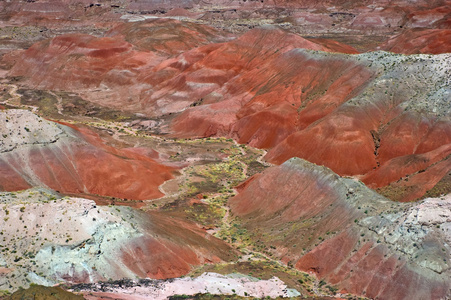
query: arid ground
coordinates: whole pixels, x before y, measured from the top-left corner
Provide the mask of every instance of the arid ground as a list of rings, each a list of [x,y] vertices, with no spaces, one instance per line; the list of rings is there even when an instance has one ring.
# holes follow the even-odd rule
[[[104,0],[8,0],[0,2],[0,299],[243,299],[250,298],[451,300],[451,0],[332,1],[328,0]]]

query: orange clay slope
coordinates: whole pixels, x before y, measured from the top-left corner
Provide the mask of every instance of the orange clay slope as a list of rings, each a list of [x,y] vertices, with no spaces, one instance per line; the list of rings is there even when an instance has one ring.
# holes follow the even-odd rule
[[[436,54],[445,53],[451,53],[451,43],[449,42],[451,39],[451,29],[410,29],[390,39],[385,43],[379,47],[380,49],[397,53],[409,54],[424,53]]]
[[[8,74],[12,76],[26,76],[28,86],[37,89],[63,90],[81,93],[86,100],[105,106],[137,112],[143,111],[143,104],[141,100],[141,93],[153,87],[141,79],[141,74],[150,74],[154,72],[153,68],[167,58],[191,48],[210,43],[222,38],[216,35],[214,29],[202,25],[192,26],[178,21],[162,19],[139,23],[124,24],[117,26],[100,38],[84,34],[70,34],[58,36],[54,38],[36,43],[25,51],[6,55],[4,60],[14,65]]]
[[[57,124],[40,118],[30,112],[21,110],[5,110],[0,112],[1,131],[4,138],[2,142],[2,150],[0,154],[0,188],[4,191],[15,191],[37,186],[50,188],[62,193],[91,194],[139,200],[155,198],[162,196],[158,188],[163,182],[172,178],[172,168],[161,164],[151,158],[126,149],[118,149],[105,145],[99,137],[89,130]]]
[[[269,168],[262,173],[255,175],[240,187],[238,195],[229,200],[231,215],[247,229],[256,248],[266,254],[277,258],[301,270],[311,272],[335,287],[342,293],[351,293],[377,299],[440,299],[449,296],[450,283],[449,279],[450,249],[447,245],[450,238],[446,218],[449,214],[450,199],[431,199],[421,204],[395,203],[384,198],[357,181],[342,178],[325,167],[318,166],[298,158],[292,158],[281,165]]]
[[[204,26],[196,26],[190,31],[185,23],[171,20],[154,20],[135,24],[125,24],[111,30],[108,37],[98,38],[87,36],[64,36],[36,44],[20,55],[21,63],[16,63],[8,75],[24,76],[26,85],[49,89],[59,89],[82,92],[83,97],[98,104],[141,113],[160,120],[172,115],[158,130],[176,137],[229,136],[242,143],[269,150],[266,160],[278,165],[291,157],[296,156],[324,165],[341,175],[360,176],[365,183],[375,188],[380,188],[425,169],[447,158],[445,146],[450,143],[451,133],[448,78],[451,71],[449,54],[404,56],[385,52],[377,52],[349,55],[356,50],[334,43],[315,43],[299,36],[271,26],[251,30],[236,39],[218,38],[221,34]],[[409,181],[398,201],[409,201],[420,197],[444,177],[446,168],[437,173],[434,168],[425,174],[428,184],[419,190],[410,192]],[[434,156],[420,167],[399,165],[411,155]],[[396,170],[389,181],[369,172],[377,172],[379,166]],[[54,70],[67,69],[72,71],[58,73],[62,80],[54,81]],[[345,49],[349,54],[333,53]],[[167,32],[166,27],[172,28],[172,33]]]
[[[425,153],[432,151],[444,151],[439,156],[441,161],[447,157],[445,146],[449,144],[451,131],[448,81],[451,69],[448,53],[436,56],[422,55],[408,57],[382,52],[362,54],[353,56],[284,48],[282,43],[268,38],[263,45],[256,42],[250,48],[251,42],[237,49],[236,44],[255,31],[251,31],[237,40],[232,46],[234,57],[228,57],[224,46],[210,53],[202,60],[204,72],[212,72],[214,64],[205,64],[210,61],[217,62],[225,58],[234,67],[243,63],[238,59],[245,57],[250,63],[228,82],[205,95],[199,95],[199,104],[185,110],[171,122],[170,127],[175,136],[194,136],[228,135],[243,143],[270,150],[266,157],[268,161],[279,164],[291,157],[298,156],[329,167],[340,175],[364,175],[384,164],[393,169],[398,179],[421,170],[436,162],[428,161],[423,168],[407,171],[388,159],[413,155],[434,155]],[[419,197],[445,175],[445,171],[439,174],[432,172],[428,185],[422,192],[404,195],[400,200],[409,201]],[[374,187],[382,186],[375,177],[364,177],[364,182]],[[266,47],[273,49],[269,56],[265,51]],[[264,36],[275,34],[265,32]],[[241,49],[243,55],[237,55]]]
[[[147,214],[141,214],[138,220],[142,222],[142,227],[144,232],[149,232],[144,236],[130,241],[129,245],[122,248],[121,261],[134,273],[139,277],[161,279],[180,277],[190,272],[194,266],[210,263],[218,263],[236,258],[238,254],[231,247],[221,240],[208,234],[196,224],[187,221],[165,216],[161,213],[157,212],[151,212]]]

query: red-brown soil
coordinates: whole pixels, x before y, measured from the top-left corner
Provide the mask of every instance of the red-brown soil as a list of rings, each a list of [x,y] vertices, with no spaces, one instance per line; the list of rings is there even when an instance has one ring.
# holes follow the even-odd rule
[[[338,236],[325,242],[304,256],[297,262],[296,267],[302,270],[313,271],[321,278],[325,278],[332,284],[339,284],[344,292],[358,294],[365,290],[365,296],[370,298],[391,299],[438,299],[447,293],[449,283],[443,279],[430,278],[420,273],[407,264],[405,260],[397,255],[391,255],[389,249],[385,246],[369,242],[362,245],[357,245],[358,233],[345,232]]]
[[[301,270],[313,273],[342,292],[383,299],[432,299],[449,298],[450,283],[448,218],[443,194],[450,193],[451,147],[451,127],[449,101],[450,56],[438,54],[451,52],[451,5],[450,1],[313,1],[222,1],[117,1],[64,0],[60,2],[41,0],[0,2],[1,85],[3,89],[1,109],[23,105],[18,89],[38,89],[61,95],[65,91],[101,107],[124,112],[137,118],[142,130],[178,138],[221,136],[267,150],[266,161],[278,165],[254,176],[238,187],[239,195],[229,200],[230,213],[218,222],[236,221],[252,244],[252,249]],[[15,191],[37,186],[49,188],[62,194],[85,195],[107,205],[113,196],[122,203],[137,207],[146,200],[164,196],[158,187],[173,176],[173,168],[162,163],[152,149],[112,147],[89,129],[76,125],[62,124],[63,133],[56,141],[23,144],[0,153],[0,190]],[[227,244],[208,235],[195,224],[181,219],[193,217],[182,207],[176,215],[165,216],[165,209],[140,215],[142,235],[121,244],[121,256],[108,258],[118,277],[133,276],[163,279],[185,275],[195,266],[232,260],[235,253]],[[59,279],[81,282],[106,278],[89,269],[78,273],[62,272]],[[430,194],[440,197],[429,212],[425,201],[417,205],[391,202],[366,188],[364,184],[393,200],[404,202],[414,201]],[[196,199],[196,205],[207,206],[207,200]],[[55,95],[56,106],[62,106],[61,97]],[[331,168],[319,167],[294,156]],[[421,219],[424,215],[433,217],[429,223]],[[178,146],[174,146],[174,156],[180,156]],[[358,178],[362,183],[339,176]],[[360,53],[376,49],[382,52]],[[193,22],[184,22],[177,19],[186,18]],[[46,114],[40,105],[38,113]]]
[[[265,252],[270,253],[280,259],[293,263],[298,269],[311,272],[330,283],[339,287],[342,292],[364,295],[371,298],[392,299],[437,299],[445,296],[448,292],[449,286],[448,275],[431,272],[421,263],[423,252],[422,247],[427,247],[431,252],[440,253],[442,247],[437,236],[432,233],[413,244],[413,255],[409,244],[403,244],[403,238],[391,238],[398,233],[396,226],[410,226],[402,217],[394,221],[387,220],[383,214],[386,204],[396,211],[407,208],[398,208],[357,182],[343,179],[323,167],[316,166],[298,159],[292,159],[280,166],[271,168],[253,177],[239,188],[239,195],[229,201],[232,212],[252,234],[253,239],[257,244],[262,243]],[[431,224],[431,230],[436,226]],[[395,225],[399,222],[406,224]],[[421,242],[423,246],[417,247]]]
[[[428,54],[451,53],[451,43],[449,42],[451,39],[451,29],[411,29],[405,31],[399,35],[393,37],[381,46],[380,49],[397,53],[410,54],[415,54],[424,53]]]
[[[75,29],[82,30],[87,27],[98,28],[106,28],[119,21],[120,15],[114,13],[111,8],[112,1],[106,1],[101,5],[92,5],[91,1],[77,0],[67,0],[55,2],[56,1],[34,1],[30,2],[12,1],[9,2],[5,1],[0,4],[0,9],[2,17],[1,21],[8,25],[17,26],[29,25],[34,26],[41,26],[47,29],[60,30],[71,30]]]
[[[159,163],[152,158],[134,151],[130,151],[126,149],[118,149],[108,146],[95,134],[88,129],[72,127],[64,129],[69,135],[53,144],[42,146],[33,146],[17,149],[2,155],[0,159],[1,168],[0,177],[0,186],[2,190],[9,191],[21,190],[35,186],[49,187],[62,193],[79,194],[91,194],[138,200],[158,198],[164,195],[157,189],[163,182],[172,178],[172,168]]]
[[[108,37],[98,38],[89,35],[74,34],[57,37],[51,40],[37,43],[28,49],[19,59],[24,59],[13,68],[10,74],[19,76],[27,74],[31,75],[29,85],[35,88],[74,91],[82,91],[88,89],[98,89],[91,92],[90,100],[100,96],[104,106],[118,107],[122,105],[117,99],[123,99],[127,101],[130,108],[139,109],[133,98],[140,92],[129,88],[136,80],[137,73],[156,64],[163,59],[157,54],[149,52],[138,52],[133,50],[133,46],[121,38],[112,38]]]
[[[189,273],[193,266],[208,263],[217,263],[229,260],[236,254],[229,246],[222,241],[207,234],[195,224],[172,218],[167,217],[158,212],[152,212],[142,218],[144,225],[143,229],[151,234],[130,241],[129,245],[124,245],[121,259],[124,264],[138,276],[142,278],[147,278],[162,279],[179,277]]]
[[[322,63],[298,53],[294,48],[330,51],[327,47],[313,43],[298,36],[276,29],[268,28],[251,30],[236,40],[220,46],[183,73],[208,73],[203,76],[201,84],[209,84],[211,88],[196,96],[204,105],[189,108],[174,120],[171,127],[179,136],[206,136],[233,132],[240,143],[249,143],[254,146],[270,148],[298,127],[297,110],[303,101],[309,98],[319,99],[325,88],[330,88],[330,92],[339,95],[333,101],[340,103],[347,100],[354,89],[353,84],[359,86],[370,77],[371,73],[364,70],[355,65],[332,60],[324,62],[340,69],[342,73],[334,72],[335,68],[325,69],[321,67]],[[309,116],[304,122],[308,124],[319,118],[334,106],[324,109],[324,105],[316,110],[311,108],[304,112]],[[327,92],[319,102],[327,102],[331,97]],[[359,75],[354,78],[341,74],[346,72]],[[263,119],[267,120],[265,127],[261,127]],[[218,114],[224,117],[218,118]]]
[[[114,37],[123,36],[127,42],[137,47],[138,50],[159,53],[166,56],[179,54],[197,47],[219,41],[224,39],[217,30],[211,27],[199,24],[183,22],[167,19],[158,19],[145,22],[131,23],[124,23],[113,28],[105,34],[108,37]]]
[[[412,101],[402,89],[413,89],[408,86],[420,86],[418,79],[400,79],[401,88],[388,85],[384,92],[380,83],[371,84],[386,73],[385,78],[392,78],[385,64],[377,68],[371,67],[374,63],[350,56],[334,54],[318,54],[301,49],[332,52],[356,53],[355,49],[346,45],[322,39],[307,40],[299,36],[271,26],[252,30],[233,40],[221,39],[218,31],[203,25],[189,26],[183,22],[167,19],[145,21],[116,26],[101,38],[85,35],[65,35],[37,43],[21,54],[8,56],[3,60],[13,64],[9,76],[24,76],[26,85],[36,88],[79,92],[88,100],[100,105],[145,114],[156,119],[178,114],[160,129],[176,137],[230,136],[242,143],[270,150],[266,158],[269,162],[280,164],[294,155],[329,167],[340,175],[364,176],[364,182],[374,187],[381,187],[412,173],[404,174],[407,169],[396,168],[392,179],[384,178],[384,184],[374,175],[368,174],[392,159],[415,155],[435,151],[451,141],[451,128],[447,120],[438,120],[428,112],[418,113],[401,109],[402,103]],[[351,99],[364,97],[368,93],[372,93],[372,100],[356,105],[347,105]],[[432,186],[440,179],[438,174],[427,173]],[[405,201],[415,199],[420,191],[397,199]],[[406,46],[412,53],[432,51]],[[446,39],[436,36],[437,40],[446,46]],[[432,46],[419,39],[418,44]],[[447,50],[440,46],[438,52]]]
[[[4,61],[14,65],[9,74],[13,76],[24,76],[28,78],[27,85],[34,88],[81,92],[86,99],[102,105],[137,112],[153,111],[155,103],[150,103],[146,96],[151,91],[153,87],[164,90],[163,86],[159,85],[160,81],[164,81],[172,74],[171,69],[182,66],[166,61],[155,70],[154,68],[165,59],[174,54],[221,39],[215,35],[215,30],[206,26],[199,25],[194,27],[178,21],[162,19],[138,23],[124,24],[114,28],[103,37],[99,38],[90,35],[76,34],[64,35],[37,43],[20,55],[14,54],[5,56]],[[162,68],[166,69],[150,79],[146,79],[150,74]]]

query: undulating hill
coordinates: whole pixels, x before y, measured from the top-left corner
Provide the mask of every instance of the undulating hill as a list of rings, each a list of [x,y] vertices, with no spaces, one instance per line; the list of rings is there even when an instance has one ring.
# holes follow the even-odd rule
[[[226,297],[296,297],[304,299],[450,299],[451,187],[451,6],[450,0],[422,1],[239,0],[225,1],[66,0],[58,2],[46,0],[0,2],[0,298],[52,297],[96,299],[220,299]],[[61,284],[62,289],[49,287]]]

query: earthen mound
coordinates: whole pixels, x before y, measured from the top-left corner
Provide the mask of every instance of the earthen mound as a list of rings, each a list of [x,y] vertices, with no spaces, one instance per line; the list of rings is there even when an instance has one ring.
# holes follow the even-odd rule
[[[239,195],[229,201],[232,213],[240,220],[245,228],[251,231],[254,242],[263,247],[264,251],[302,270],[314,273],[331,284],[339,286],[343,292],[356,293],[370,298],[397,299],[435,299],[447,297],[449,290],[450,256],[448,222],[450,199],[428,199],[416,205],[408,204],[396,204],[382,197],[357,181],[342,178],[328,169],[296,158],[292,158],[280,166],[271,168],[253,177],[241,187]]]
[[[20,110],[5,110],[0,112],[0,122],[4,125],[0,128],[3,137],[0,158],[1,171],[0,176],[0,188],[5,191],[15,191],[37,186],[48,187],[63,193],[86,194],[93,194],[139,200],[158,198],[163,194],[157,188],[165,181],[172,178],[172,168],[162,165],[151,158],[133,151],[121,150],[108,146],[95,134],[89,130],[57,124],[43,119],[28,111]]]
[[[393,37],[387,42],[380,46],[380,49],[397,53],[410,54],[430,54],[451,53],[451,43],[449,42],[451,39],[451,29],[412,29],[405,31],[399,35]]]
[[[294,155],[329,167],[340,175],[361,176],[368,185],[377,188],[387,187],[399,190],[393,198],[404,202],[419,198],[443,179],[446,168],[433,168],[421,175],[428,183],[419,188],[410,188],[414,182],[395,186],[395,181],[412,176],[440,161],[433,160],[419,168],[396,168],[389,181],[371,174],[379,168],[406,161],[410,155],[431,155],[451,142],[449,73],[451,69],[449,54],[404,56],[382,51],[351,55],[353,51],[348,46],[321,40],[315,42],[273,26],[265,26],[251,30],[235,39],[218,41],[218,31],[202,25],[189,26],[183,22],[168,19],[124,24],[111,30],[107,37],[100,38],[84,35],[68,35],[37,43],[21,55],[22,62],[14,65],[9,75],[26,77],[24,84],[45,89],[60,89],[80,92],[88,100],[100,105],[143,114],[150,117],[167,120],[156,131],[160,133],[168,133],[173,137],[229,136],[242,143],[269,150],[266,160],[278,165]],[[414,52],[429,52],[419,38],[420,48],[407,47]],[[54,80],[57,71],[62,80]],[[447,158],[441,154],[440,162]],[[445,41],[438,36],[436,41]]]
[[[0,278],[0,288],[7,289],[25,286],[32,282],[50,286],[60,282],[75,283],[92,283],[100,281],[142,278],[164,279],[184,276],[195,266],[207,263],[216,263],[229,260],[236,254],[230,247],[220,240],[208,234],[189,221],[169,217],[157,212],[147,213],[127,207],[97,206],[94,201],[81,198],[60,198],[51,191],[43,189],[32,189],[16,193],[0,193],[2,228],[3,238],[9,247],[14,247],[14,252],[2,253],[0,264],[2,271],[7,270]],[[17,223],[23,224],[18,228]]]

